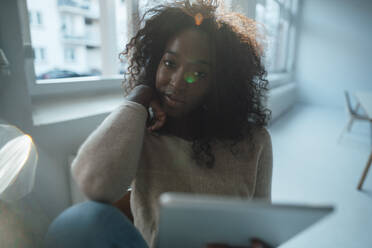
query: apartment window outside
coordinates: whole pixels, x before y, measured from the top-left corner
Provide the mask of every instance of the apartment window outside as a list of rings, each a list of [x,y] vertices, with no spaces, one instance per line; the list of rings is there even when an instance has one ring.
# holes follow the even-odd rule
[[[46,61],[46,52],[45,48],[34,48],[35,59],[35,63],[45,63]]]
[[[43,25],[43,21],[42,14],[40,11],[31,10],[27,13],[29,13],[29,19],[30,25],[36,26],[40,26]]]
[[[75,62],[75,49],[73,48],[65,48],[65,54],[64,52],[65,61],[68,62]]]
[[[73,36],[73,17],[70,15],[62,13],[61,16],[61,31],[62,35],[66,37],[67,36]]]
[[[36,12],[36,17],[37,23],[38,25],[42,25],[42,16],[41,12],[36,11],[38,12]]]

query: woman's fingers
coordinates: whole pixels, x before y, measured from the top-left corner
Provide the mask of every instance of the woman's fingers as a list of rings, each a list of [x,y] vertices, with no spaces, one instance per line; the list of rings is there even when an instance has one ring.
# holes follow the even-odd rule
[[[164,117],[156,118],[156,120],[154,124],[155,125],[150,126],[149,129],[151,131],[153,131],[159,129],[164,125],[166,117],[165,119],[165,115]]]
[[[153,131],[161,128],[164,124],[166,120],[166,114],[161,107],[159,102],[155,100],[150,103],[150,107],[152,108],[154,115],[155,121],[153,125],[148,128],[149,131]]]

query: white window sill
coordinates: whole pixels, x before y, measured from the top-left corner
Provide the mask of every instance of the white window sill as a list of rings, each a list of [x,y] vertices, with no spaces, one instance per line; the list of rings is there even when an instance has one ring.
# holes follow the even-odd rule
[[[52,124],[93,116],[110,113],[125,100],[121,91],[116,92],[93,94],[82,96],[83,95],[75,96],[56,96],[44,97],[38,100],[36,98],[33,102],[33,109],[32,113],[34,125],[37,126]]]
[[[123,79],[123,75],[110,75],[108,76],[99,76],[79,77],[69,78],[55,79],[51,79],[37,80],[36,84],[35,81],[29,83],[29,88],[31,96],[34,97],[47,96],[51,94],[73,94],[77,92],[96,92],[104,90],[116,90],[120,91]]]
[[[269,73],[267,77],[267,78],[269,82],[269,88],[272,89],[280,86],[284,84],[291,83],[293,80],[293,74],[288,72],[286,73]]]

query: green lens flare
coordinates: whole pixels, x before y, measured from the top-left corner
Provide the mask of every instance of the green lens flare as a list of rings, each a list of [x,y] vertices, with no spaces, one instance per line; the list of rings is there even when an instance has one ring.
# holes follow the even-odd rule
[[[196,79],[195,77],[192,73],[189,72],[185,73],[184,78],[184,80],[188,83],[193,83],[197,80]]]
[[[190,83],[194,83],[195,81],[196,80],[192,77],[186,77],[185,81],[186,79],[186,82]]]

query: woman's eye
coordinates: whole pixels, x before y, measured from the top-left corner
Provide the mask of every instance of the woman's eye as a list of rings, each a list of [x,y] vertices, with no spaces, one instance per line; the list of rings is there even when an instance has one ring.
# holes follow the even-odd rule
[[[194,72],[194,76],[198,78],[205,78],[206,77],[206,73],[204,72],[196,72],[198,71]]]
[[[175,63],[169,60],[165,60],[164,63],[165,66],[171,68],[175,67]]]
[[[190,70],[190,72],[186,72],[184,75],[184,80],[188,83],[194,83],[201,79],[204,79],[207,75],[207,73],[198,71],[191,72]]]

